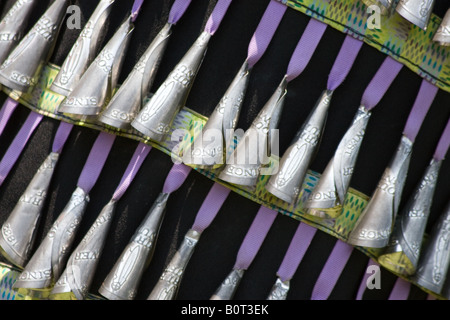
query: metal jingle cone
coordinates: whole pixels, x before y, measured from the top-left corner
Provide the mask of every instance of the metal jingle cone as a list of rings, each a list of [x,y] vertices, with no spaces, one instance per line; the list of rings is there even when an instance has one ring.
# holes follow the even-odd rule
[[[211,34],[207,32],[202,32],[191,48],[188,51],[163,83],[158,89],[131,124],[135,129],[147,137],[155,141],[160,142],[170,130],[174,119],[178,111],[184,106],[196,76],[206,53]]]
[[[0,63],[2,63],[8,56],[17,45],[23,37],[27,24],[27,20],[31,13],[37,1],[38,0],[17,0],[14,4],[9,10],[5,16],[0,23]]]
[[[185,164],[191,164],[197,167],[208,168],[218,168],[222,166],[226,163],[227,153],[227,149],[230,145],[233,137],[231,133],[236,129],[237,124],[248,85],[250,75],[250,71],[247,60],[245,61],[219,103],[209,118],[202,130],[199,137],[196,137],[190,151],[189,158],[185,160]]]
[[[36,231],[37,227],[45,201],[50,183],[59,157],[59,153],[51,153],[42,164],[25,190],[12,212],[2,226],[0,237],[0,251],[10,262],[19,267],[24,267],[30,256],[35,239]]]
[[[91,62],[94,60],[98,50],[101,36],[104,31],[105,23],[111,11],[112,5],[116,0],[101,0],[90,17],[61,67],[50,88],[50,90],[64,96],[68,96],[72,91]]]
[[[266,190],[280,199],[292,204],[296,204],[307,172],[319,146],[326,121],[332,96],[332,91],[326,89],[321,96],[309,116],[296,135],[291,144],[280,160],[278,172],[271,177],[266,186]]]
[[[69,0],[55,0],[52,4],[19,44],[14,49],[0,67],[0,83],[9,88],[24,93],[32,89],[37,83],[41,70],[53,51],[56,41],[68,4]]]
[[[382,15],[386,15],[388,16],[392,14],[394,7],[394,2],[397,0],[362,0],[363,2],[366,6],[370,6],[374,5],[379,7],[380,9],[380,14]]]
[[[433,0],[400,0],[396,8],[397,13],[410,22],[422,29],[426,31],[431,16],[433,12],[433,9],[435,1]]]
[[[438,161],[432,160],[427,168],[423,177],[412,196],[396,221],[389,245],[378,259],[378,262],[385,267],[395,272],[410,276],[414,274],[416,270],[426,226],[431,208],[434,191],[436,187],[438,176],[442,161]]]
[[[152,85],[162,58],[172,33],[172,24],[166,24],[151,43],[123,84],[122,84],[100,116],[99,121],[119,129],[126,130],[130,130],[132,121],[138,114],[142,108],[144,101],[147,96]]]
[[[191,229],[187,233],[180,247],[162,274],[159,280],[146,300],[175,300],[183,276],[188,263],[202,234]]]
[[[115,33],[85,72],[71,93],[61,104],[58,109],[58,113],[65,113],[86,116],[90,116],[99,114],[104,106],[108,99],[110,99],[117,84],[119,76],[134,27],[130,17],[128,17]]]
[[[445,284],[448,272],[450,261],[450,247],[449,243],[450,237],[450,202],[433,227],[426,244],[425,244],[419,259],[417,270],[412,278],[418,285],[431,291],[437,294],[440,294]]]
[[[145,270],[151,261],[161,225],[164,216],[169,194],[165,193],[161,193],[146,216],[129,243],[123,251],[113,268],[103,282],[99,290],[101,295],[110,300],[133,300],[136,295],[140,281]]]
[[[357,112],[350,127],[339,144],[333,157],[328,164],[311,194],[305,204],[307,214],[325,218],[335,218],[341,214],[341,206],[343,205],[345,197],[349,188],[351,179],[358,155],[371,114],[365,107],[361,106]],[[334,210],[337,206],[338,210]]]
[[[444,46],[450,46],[450,8],[446,13],[443,19],[434,36],[433,41],[437,42],[439,45]]]
[[[73,294],[77,300],[84,300],[89,292],[90,287],[94,277],[96,268],[99,262],[112,221],[115,211],[117,202],[111,200],[103,209],[81,242],[73,252],[69,258],[66,268],[61,277],[66,281],[64,285],[61,285],[61,280],[56,283],[50,294],[50,299],[59,294]]]
[[[279,278],[277,278],[276,282],[272,288],[267,299],[268,300],[285,300],[287,299],[287,295],[289,291],[290,287],[290,282],[289,280],[283,281]]]
[[[403,136],[396,153],[388,166],[385,170],[381,179],[372,197],[363,211],[356,224],[349,236],[348,243],[355,246],[359,246],[375,248],[382,248],[387,246],[390,238],[397,213],[401,197],[409,166],[413,144],[406,136]]]
[[[270,147],[272,138],[271,131],[277,128],[284,104],[287,91],[287,85],[288,83],[284,77],[281,83],[255,119],[250,127],[246,132],[229,158],[223,171],[220,173],[219,178],[230,183],[235,184],[253,187],[256,185],[262,166],[267,159],[270,152]]]
[[[59,277],[66,262],[78,227],[89,201],[89,197],[81,188],[77,188],[73,193],[69,201],[35,252],[14,284],[14,288],[18,289],[21,288],[28,289],[28,294],[33,296],[33,291],[40,292],[45,289],[49,290]]]
[[[241,269],[233,269],[231,273],[229,274],[216,291],[209,300],[232,300],[237,289],[244,275],[245,270]]]

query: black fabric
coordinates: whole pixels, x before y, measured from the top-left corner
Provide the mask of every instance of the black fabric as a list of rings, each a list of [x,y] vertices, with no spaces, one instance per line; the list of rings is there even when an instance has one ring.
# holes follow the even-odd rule
[[[179,300],[207,300],[230,272],[243,239],[260,206],[235,193],[231,193],[212,225],[205,231],[183,277],[178,296]],[[210,115],[246,57],[248,44],[269,0],[241,0],[233,2],[220,28],[211,41],[208,52],[187,102],[188,107],[206,116]],[[352,182],[352,187],[368,195],[372,194],[398,143],[422,79],[405,66],[374,112],[366,134]],[[120,202],[91,290],[94,295],[161,190],[172,163],[168,156],[155,149],[150,154],[132,185]],[[197,172],[192,172],[183,186],[171,196],[152,262],[145,274],[138,292],[137,301],[146,298],[190,227],[213,182]],[[265,55],[254,68],[238,128],[246,129],[283,77],[291,55],[309,19],[306,15],[289,8]],[[290,84],[280,128],[281,152],[285,150],[325,87],[328,75],[345,36],[329,26],[310,63],[302,75]],[[322,173],[360,104],[362,93],[386,56],[371,47],[364,45],[346,81],[335,93],[322,143],[311,169]],[[276,219],[258,255],[243,279],[235,296],[235,300],[265,300],[276,279],[276,273],[298,224],[292,217],[280,215]],[[37,237],[39,243],[63,208],[74,190],[80,173],[98,132],[76,126],[70,136],[56,170]],[[16,165],[0,189],[0,223],[5,220],[41,163],[49,153],[59,121],[45,118],[34,134]],[[437,142],[450,114],[450,94],[440,90],[417,139],[403,196],[403,203],[413,190],[432,156]],[[80,241],[102,208],[110,199],[138,143],[118,136],[98,182],[91,193],[91,200],[74,244]],[[153,87],[157,88],[201,32],[215,1],[193,1],[185,15],[177,25]],[[318,231],[291,283],[290,300],[308,300],[317,278],[337,239]],[[145,1],[139,17],[121,77],[122,82],[157,32],[166,21],[172,0]],[[354,300],[369,258],[355,249],[329,300]],[[449,198],[450,165],[447,160],[443,165],[427,231],[443,210]],[[14,113],[0,141],[0,156],[4,154],[29,112],[22,105]],[[51,62],[60,65],[80,31],[63,28]],[[104,39],[108,39],[125,17],[132,5],[132,0],[116,0]],[[363,299],[387,299],[396,280],[394,275],[383,269],[381,290],[367,290]],[[76,0],[75,4],[82,8],[84,23],[96,5],[96,1]],[[428,294],[412,285],[409,300],[424,300]],[[435,13],[443,16],[450,2],[436,1]],[[33,14],[33,21],[44,12],[49,1],[42,1]],[[4,0],[3,13],[15,2]],[[2,92],[0,102],[7,98]]]

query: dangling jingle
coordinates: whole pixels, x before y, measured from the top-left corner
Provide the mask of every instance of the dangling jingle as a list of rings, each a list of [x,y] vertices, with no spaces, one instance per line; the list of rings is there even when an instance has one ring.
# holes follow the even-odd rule
[[[50,90],[67,97],[73,90],[83,74],[86,70],[91,62],[95,59],[100,42],[101,35],[104,31],[105,23],[111,11],[114,0],[101,0],[90,17],[61,67],[50,88]]]
[[[290,282],[289,280],[283,281],[279,278],[277,278],[276,282],[272,288],[267,299],[268,300],[286,300],[288,292],[289,292],[290,288]]]
[[[0,68],[0,83],[9,88],[24,93],[29,91],[36,85],[38,78],[43,66],[53,51],[57,36],[59,32],[68,4],[69,0],[55,0],[25,37],[15,48],[3,63]]]
[[[220,174],[219,178],[230,183],[254,187],[256,184],[262,167],[268,159],[268,155],[271,151],[270,146],[272,142],[272,131],[277,128],[284,105],[287,89],[287,81],[285,76],[274,93],[259,113],[248,130],[247,130],[228,160],[224,169]]]
[[[91,64],[81,78],[71,93],[61,104],[57,112],[86,116],[96,115],[100,113],[106,101],[111,98],[113,91],[117,85],[118,79],[134,27],[130,16],[119,28],[114,35]]]
[[[222,283],[210,299],[211,300],[232,300],[243,277],[246,270],[240,269],[233,269],[231,272]]]
[[[439,45],[444,46],[450,46],[450,8],[446,13],[443,19],[434,36],[433,41],[437,42]]]
[[[293,204],[297,202],[303,182],[321,139],[329,108],[332,95],[332,91],[326,90],[321,96],[305,122],[294,138],[292,143],[283,156],[280,161],[277,174],[272,175],[266,187],[269,192],[286,202]]]
[[[365,5],[368,6],[377,6],[380,10],[380,14],[389,16],[390,15],[392,14],[394,8],[393,5],[395,1],[396,0],[362,0]]]
[[[126,130],[131,129],[131,122],[138,114],[142,108],[144,101],[148,94],[150,89],[153,84],[160,62],[163,56],[171,35],[172,24],[167,23],[157,35],[125,81],[120,87],[111,100],[108,105],[99,117],[99,121],[119,129]]]
[[[415,25],[424,30],[426,30],[433,10],[435,0],[400,0],[396,8],[397,13],[398,13],[404,18]]]

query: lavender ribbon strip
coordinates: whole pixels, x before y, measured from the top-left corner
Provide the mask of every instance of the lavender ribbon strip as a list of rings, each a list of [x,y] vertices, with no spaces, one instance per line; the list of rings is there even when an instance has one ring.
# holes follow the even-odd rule
[[[231,4],[232,0],[219,0],[216,5],[212,13],[209,18],[205,27],[205,31],[212,35],[216,32],[220,25],[227,11],[230,4]]]
[[[233,269],[238,270],[247,270],[256,256],[264,240],[274,221],[277,216],[277,212],[273,210],[263,206],[261,206],[247,233],[245,238],[239,250],[235,264]]]
[[[305,254],[308,249],[310,244],[316,233],[317,229],[308,225],[305,223],[300,223],[292,240],[290,244],[286,254],[277,272],[278,277],[284,282],[289,280],[293,277]]]
[[[74,126],[71,124],[61,121],[61,122],[58,128],[56,135],[54,139],[52,148],[52,152],[60,154],[62,150]]]
[[[78,181],[78,187],[84,190],[86,194],[90,194],[89,193],[95,184],[99,176],[108,156],[114,142],[116,136],[105,132],[101,132],[97,138],[92,148]]]
[[[411,284],[407,281],[406,281],[401,278],[397,278],[397,279],[389,297],[388,300],[407,300],[410,292]]]
[[[386,57],[381,66],[375,75],[372,79],[365,91],[362,98],[361,103],[367,110],[372,110],[380,101],[404,65],[400,63],[390,57]]]
[[[412,142],[414,142],[422,124],[437,93],[438,88],[427,81],[423,80],[414,104],[409,116],[403,133]]]
[[[144,0],[135,0],[133,4],[131,18],[132,16],[132,22],[135,22],[139,14],[141,8],[144,2]]]
[[[122,197],[134,179],[142,164],[148,155],[152,148],[144,143],[139,143],[138,147],[137,147],[129,164],[125,172],[119,185],[115,191],[113,195],[112,200],[117,201]]]
[[[0,186],[4,181],[14,165],[17,161],[25,146],[35,130],[42,120],[43,116],[34,112],[31,112],[28,117],[26,121],[14,139],[0,163]]]
[[[438,161],[440,161],[444,159],[449,148],[450,144],[450,118],[441,136],[434,154],[434,159]]]
[[[173,25],[175,25],[184,14],[191,2],[191,0],[176,0],[173,4],[170,11],[169,16],[168,22]]]
[[[289,82],[293,80],[301,74],[308,64],[320,41],[328,25],[315,19],[311,18],[304,32],[295,49],[288,66],[287,75],[286,80]]]
[[[313,289],[311,300],[326,300],[331,293],[351,255],[353,247],[342,241],[338,240],[335,245],[335,246],[319,276]]]
[[[371,259],[370,258],[367,267],[360,285],[356,296],[356,300],[362,300],[363,295],[367,287],[367,282],[371,274],[370,275],[367,271],[372,267],[370,266],[378,266],[379,268],[379,264],[373,260]]]
[[[191,229],[198,232],[198,233],[202,233],[212,222],[216,216],[218,212],[227,198],[231,190],[217,183],[215,183],[208,194],[203,203],[197,214],[193,225]]]
[[[287,6],[280,3],[274,0],[271,0],[254,34],[253,35],[249,45],[247,60],[250,69],[260,60],[267,49],[286,11]]]
[[[1,110],[0,111],[0,136],[1,136],[11,116],[19,104],[20,103],[16,101],[11,98],[8,97],[6,101],[5,101]]]
[[[345,79],[350,71],[357,57],[362,46],[363,42],[348,35],[347,35],[339,52],[328,78],[327,89],[333,91],[342,84]]]
[[[189,174],[192,170],[192,168],[187,166],[183,164],[175,164],[170,171],[167,177],[166,178],[163,188],[163,193],[171,194],[172,193],[178,189],[184,182]]]

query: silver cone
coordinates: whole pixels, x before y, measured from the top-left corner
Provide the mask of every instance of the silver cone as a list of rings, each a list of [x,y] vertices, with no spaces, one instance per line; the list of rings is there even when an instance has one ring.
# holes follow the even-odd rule
[[[23,271],[14,285],[15,288],[39,289],[45,289],[50,288],[59,277],[66,262],[79,225],[89,201],[89,197],[81,188],[77,188],[73,193],[69,201],[31,258],[25,267]]]
[[[9,10],[4,17],[0,23],[0,63],[7,59],[8,56],[17,45],[23,37],[25,30],[27,26],[28,18],[36,4],[37,0],[17,0],[14,4]]]
[[[107,101],[111,98],[113,91],[117,85],[118,79],[132,33],[134,29],[131,18],[127,18],[125,22],[121,25],[83,75],[71,93],[61,104],[58,109],[58,112],[86,116],[90,116],[99,114]]]
[[[179,110],[184,106],[196,76],[206,53],[211,34],[207,32],[203,32],[169,75],[165,81],[159,88],[132,123],[133,127],[147,137],[155,141],[160,142],[170,130],[174,119]]]
[[[250,75],[250,71],[247,60],[245,61],[219,103],[209,118],[202,131],[199,137],[194,140],[190,157],[186,163],[194,165],[198,167],[211,168],[215,169],[223,166],[226,162],[227,147],[231,144],[232,133],[236,127],[248,85]]]
[[[406,136],[403,136],[396,153],[388,166],[385,170],[381,179],[372,197],[358,219],[355,226],[349,236],[348,243],[352,245],[376,248],[382,248],[388,245],[389,240],[397,214],[400,201],[409,166],[413,144]]]
[[[450,46],[450,9],[448,9],[443,19],[434,36],[433,40],[443,46]]]
[[[268,154],[271,153],[272,131],[277,128],[283,108],[287,91],[287,82],[285,77],[281,83],[255,119],[250,127],[245,133],[238,145],[229,158],[223,171],[220,173],[219,178],[233,184],[243,185],[253,187],[256,185],[262,166],[268,158]]]
[[[101,35],[104,31],[105,23],[110,13],[112,5],[115,0],[101,0],[92,14],[86,24],[61,67],[60,70],[52,84],[50,90],[64,96],[68,96],[73,90],[83,74],[96,56],[100,42]]]
[[[271,177],[266,186],[266,190],[280,199],[289,203],[295,204],[297,202],[306,174],[319,146],[326,121],[332,96],[332,91],[326,90],[321,96],[307,119],[293,140],[290,146],[284,154],[280,161],[278,172]]]
[[[38,225],[49,187],[55,168],[59,158],[59,154],[55,153],[51,153],[42,164],[25,190],[12,212],[2,226],[2,231],[0,235],[0,249],[7,259],[16,266],[23,267],[27,262],[31,254],[31,250],[35,241],[35,237]]]
[[[52,4],[24,38],[9,55],[0,68],[0,83],[9,88],[24,93],[29,91],[37,84],[39,76],[44,65],[48,61],[56,43],[56,39],[62,24],[68,4],[69,0],[55,0]]]
[[[144,101],[147,96],[152,85],[171,35],[172,24],[166,24],[158,34],[147,49],[125,81],[120,87],[112,99],[99,118],[100,121],[113,127],[124,130],[130,130],[132,121],[138,114],[142,108]]]
[[[414,274],[416,270],[426,226],[430,212],[434,193],[435,190],[442,161],[438,161],[432,160],[427,168],[423,177],[412,196],[394,224],[394,230],[388,246],[378,260],[383,266],[395,272],[410,276]]]
[[[450,202],[434,226],[429,236],[428,242],[424,246],[423,251],[420,257],[416,273],[412,278],[418,285],[431,291],[437,294],[440,294],[444,286],[447,276],[449,267],[450,259]]]
[[[243,277],[246,270],[238,269],[233,269],[231,273],[229,274],[216,291],[209,300],[232,300]]]
[[[110,300],[133,300],[136,296],[140,281],[144,272],[151,260],[154,251],[160,228],[164,216],[169,194],[165,193],[161,193],[146,216],[129,243],[123,251],[118,260],[108,275],[103,282],[99,290],[100,294]]]
[[[84,300],[89,292],[90,287],[94,277],[96,268],[100,259],[112,221],[116,207],[116,201],[110,201],[103,209],[83,239],[70,256],[65,270],[61,278],[66,280],[66,285],[60,285],[59,280],[50,294],[50,296],[62,293],[73,293],[77,300]]]
[[[352,174],[365,133],[366,128],[372,114],[362,106],[358,110],[350,127],[340,142],[334,155],[321,176],[319,181],[309,197],[305,205],[308,214],[325,218],[335,218],[342,212],[339,210],[330,210],[336,207],[342,206],[350,185]]]
[[[371,6],[373,5],[378,6],[379,9],[380,7],[380,14],[389,16],[390,15],[391,15],[394,10],[394,2],[396,2],[396,0],[362,0],[365,5],[367,6]]]
[[[396,8],[397,13],[398,13],[404,18],[415,25],[426,31],[432,12],[433,14],[434,0],[400,0]]]
[[[193,230],[189,230],[186,235],[180,247],[164,271],[159,280],[148,297],[148,300],[175,300],[183,276],[188,263],[200,238],[201,234]]]
[[[290,280],[282,281],[279,277],[271,290],[267,299],[268,300],[286,300],[290,287]]]

